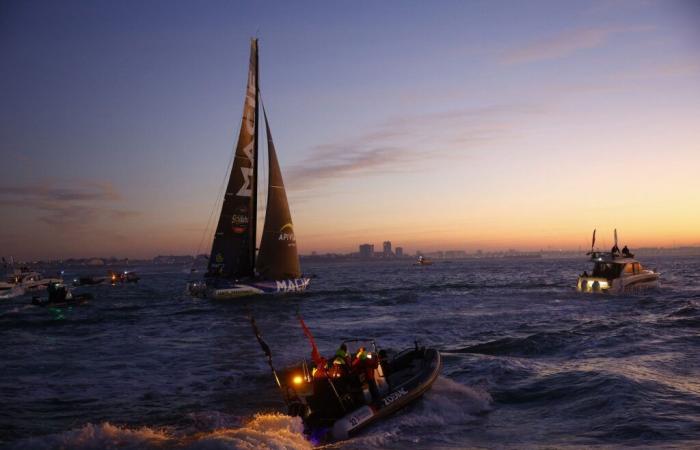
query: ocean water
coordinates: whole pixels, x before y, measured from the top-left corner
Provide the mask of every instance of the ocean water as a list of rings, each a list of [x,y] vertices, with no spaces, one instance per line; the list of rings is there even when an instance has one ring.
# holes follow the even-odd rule
[[[222,302],[188,298],[184,293],[187,271],[171,267],[137,267],[143,279],[137,284],[92,287],[95,298],[88,306],[54,310],[29,305],[28,297],[0,301],[0,446],[15,449],[181,448],[186,449],[310,448],[298,419],[286,417],[262,353],[252,333],[246,314],[254,314],[278,368],[308,356],[311,350],[295,316],[299,310],[324,353],[331,353],[343,337],[375,337],[381,347],[398,350],[412,346],[414,341],[441,349],[444,359],[442,375],[422,400],[333,448],[576,448],[638,446],[651,448],[700,447],[700,258],[656,257],[643,262],[662,271],[661,289],[620,296],[577,294],[573,288],[578,273],[588,266],[584,260],[464,260],[414,268],[410,262],[305,264],[305,271],[318,275],[307,294]],[[66,267],[66,278],[79,273]]]

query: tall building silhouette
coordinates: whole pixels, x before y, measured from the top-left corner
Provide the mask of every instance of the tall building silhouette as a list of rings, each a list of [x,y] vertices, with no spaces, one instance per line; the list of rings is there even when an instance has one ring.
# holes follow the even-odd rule
[[[363,244],[359,246],[359,254],[361,258],[372,258],[374,255],[374,245],[372,244]]]

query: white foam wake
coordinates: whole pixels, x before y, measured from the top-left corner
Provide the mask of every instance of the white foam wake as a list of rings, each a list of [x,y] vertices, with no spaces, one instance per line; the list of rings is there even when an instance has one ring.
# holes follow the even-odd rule
[[[183,435],[164,429],[153,429],[148,427],[132,428],[117,426],[106,422],[98,425],[88,424],[80,428],[53,435],[26,439],[14,444],[13,449],[73,449],[77,450],[118,449],[122,450],[153,449],[170,449],[174,448],[192,450],[234,449],[248,450],[257,449],[282,450],[311,449],[311,445],[304,437],[301,419],[278,414],[258,414],[241,427],[227,428],[219,428],[212,431]]]
[[[483,390],[466,386],[445,377],[439,377],[428,392],[416,403],[402,412],[371,428],[359,436],[341,445],[351,448],[361,447],[366,448],[380,448],[388,446],[403,446],[422,447],[425,437],[434,435],[435,429],[442,433],[452,428],[473,426],[479,415],[491,411],[492,399],[489,393]]]

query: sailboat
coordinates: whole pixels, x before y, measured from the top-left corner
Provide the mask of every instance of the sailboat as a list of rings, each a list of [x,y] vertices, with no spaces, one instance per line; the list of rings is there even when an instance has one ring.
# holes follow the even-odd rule
[[[203,280],[189,283],[188,288],[192,295],[217,299],[225,299],[253,295],[305,291],[311,279],[302,276],[292,221],[283,181],[266,113],[262,104],[259,87],[258,54],[258,40],[252,38],[246,95],[238,141],[212,245],[207,271]],[[266,211],[259,251],[256,246],[257,236],[258,178],[258,123],[261,110],[266,130],[269,169]]]

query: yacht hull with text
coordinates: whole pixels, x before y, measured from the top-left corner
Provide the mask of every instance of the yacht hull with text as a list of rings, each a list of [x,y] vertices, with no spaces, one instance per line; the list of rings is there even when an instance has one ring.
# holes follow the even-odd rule
[[[241,282],[222,280],[193,282],[188,285],[190,294],[194,296],[219,300],[224,300],[259,295],[270,295],[299,292],[302,292],[306,290],[310,282],[310,278],[293,278],[295,279],[264,281]]]

